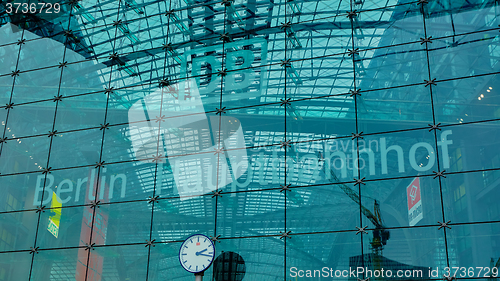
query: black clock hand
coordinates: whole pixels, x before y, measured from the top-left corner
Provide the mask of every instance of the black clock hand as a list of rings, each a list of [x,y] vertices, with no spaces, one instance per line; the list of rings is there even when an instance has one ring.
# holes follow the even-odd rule
[[[212,255],[204,254],[200,254],[202,253],[198,254],[202,256],[212,257]]]

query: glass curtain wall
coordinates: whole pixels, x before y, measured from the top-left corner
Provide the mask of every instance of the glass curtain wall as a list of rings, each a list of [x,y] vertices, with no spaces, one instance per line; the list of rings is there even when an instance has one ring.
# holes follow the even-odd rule
[[[500,263],[500,94],[499,2],[494,0],[322,0],[223,0],[84,0],[62,1],[5,0],[0,5],[0,281],[41,280],[193,280],[192,274],[180,267],[179,246],[189,235],[204,234],[214,241],[217,261],[204,274],[205,280],[226,281],[330,280],[337,279],[416,280],[441,279],[452,274],[458,279],[484,279],[497,276]]]

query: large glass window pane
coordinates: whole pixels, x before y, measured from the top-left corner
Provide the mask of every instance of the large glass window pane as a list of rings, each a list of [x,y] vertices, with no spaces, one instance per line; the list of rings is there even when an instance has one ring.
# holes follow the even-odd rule
[[[431,98],[429,90],[421,84],[414,86],[410,86],[377,90],[371,90],[365,91],[362,89],[360,93],[362,95],[357,97],[357,113],[359,130],[365,133],[378,133],[382,132],[403,130],[426,127],[433,122]]]
[[[463,5],[463,3],[450,1],[439,3],[433,3],[426,11],[429,16],[426,20],[428,26],[427,33],[435,38],[438,37],[450,36],[446,41],[454,42],[452,36],[459,34],[477,32],[495,28],[498,26],[498,21],[499,7],[491,2],[482,3],[477,1],[470,2],[469,5]]]
[[[244,272],[244,280],[275,280],[283,277],[284,271],[284,241],[278,237],[265,237],[222,240],[216,246],[216,262],[212,265],[214,274],[223,274],[230,275],[229,268],[236,268],[237,271]],[[229,263],[227,259],[220,255],[233,252],[232,256],[240,263],[236,265]],[[244,260],[244,270],[241,260]],[[235,255],[236,253],[240,258]]]
[[[286,191],[286,212],[287,232],[289,229],[293,233],[302,233],[332,231],[340,231],[351,230],[360,225],[359,206],[350,196],[350,193],[345,193],[345,191],[350,192],[350,187],[343,184],[336,184],[334,185],[326,185],[296,188],[291,188],[290,191]]]
[[[223,193],[223,196],[218,198],[217,221],[217,233],[224,237],[242,237],[268,235],[274,235],[284,231],[285,227],[285,205],[284,194],[277,189],[272,190],[260,191],[255,191],[239,193]],[[266,221],[262,220],[263,217],[267,217]]]
[[[41,135],[48,135],[51,130],[52,132],[54,118],[55,104],[51,100],[46,102],[42,102],[18,106],[13,107],[9,112],[8,128],[12,138],[16,138]],[[33,124],[33,120],[37,120],[36,125]]]
[[[484,123],[477,123],[467,124],[445,127],[444,126],[440,137],[438,132],[438,141],[442,144],[442,148],[446,147],[447,151],[443,150],[443,156],[440,160],[441,167],[448,172],[455,172],[476,171],[486,169],[496,169],[500,168],[500,163],[498,157],[499,151],[497,132],[498,134],[498,122],[488,122]],[[446,152],[448,153],[448,158],[445,156]]]
[[[498,196],[499,190],[496,188],[499,176],[499,170],[485,171],[480,172],[448,175],[446,179],[442,179],[445,217],[455,223],[469,223],[491,221],[497,221],[500,217],[500,210],[495,201]]]
[[[346,279],[350,274],[350,270],[355,269],[358,265],[355,261],[361,257],[360,236],[352,232],[341,232],[337,233],[323,233],[294,235],[286,241],[286,278],[292,280],[295,278],[298,280],[303,279],[320,279],[343,278]]]
[[[361,187],[361,208],[364,224],[368,224],[372,227],[377,228],[384,228],[435,225],[439,221],[443,221],[443,215],[441,205],[441,197],[439,180],[432,177],[415,177],[410,178],[368,182]],[[359,189],[354,187],[353,190],[357,193]],[[445,194],[442,198],[446,198]]]
[[[0,253],[0,273],[5,280],[14,280],[19,279],[24,280],[28,280],[31,266],[32,256],[27,254],[26,252],[11,252],[7,253]]]
[[[120,278],[120,276],[136,280],[146,280],[148,256],[148,249],[143,246],[145,245],[127,245],[125,246],[103,247],[95,247],[90,253],[90,258],[87,265],[88,269],[87,275],[87,279],[103,279],[104,276],[114,276],[114,278]],[[133,260],[133,263],[128,261]]]
[[[0,213],[0,227],[1,235],[0,243],[1,251],[11,252],[14,251],[28,251],[34,247],[35,235],[37,228],[37,222],[39,215],[36,211],[24,211],[20,212]],[[27,252],[23,253],[28,256]]]
[[[6,129],[6,135],[9,139],[3,143],[2,149],[2,153],[0,157],[0,164],[2,168],[3,174],[9,174],[31,172],[36,172],[46,168],[48,152],[49,150],[50,140],[47,136],[33,137],[19,139],[15,138],[16,136],[11,133],[9,126]]]
[[[95,166],[99,161],[102,139],[103,130],[95,129],[91,129],[89,130],[85,130],[60,134],[53,137],[50,157],[50,166],[54,168],[66,168],[84,166],[88,165]],[[68,151],[71,151],[71,156],[68,155]]]
[[[456,124],[489,120],[498,119],[500,116],[498,97],[498,89],[500,85],[498,81],[498,75],[485,75],[487,76],[469,77],[462,79],[452,80],[444,82],[440,82],[438,87],[433,87],[433,94],[436,122],[444,124]]]
[[[487,74],[488,73],[499,71],[498,56],[499,48],[495,30],[478,33],[465,34],[453,37],[455,41],[451,42],[450,39],[446,40],[434,40],[432,44],[429,44],[429,52],[430,66],[432,73],[432,77],[441,80]]]
[[[12,91],[13,83],[14,85],[14,80],[12,76],[10,75],[6,75],[4,76],[0,76],[0,101],[3,107],[9,103],[10,101]]]
[[[42,212],[38,228],[37,242],[37,246],[43,249],[74,247],[83,246],[89,242],[88,236],[90,233],[90,229],[87,224],[92,221],[93,211],[90,207],[60,207],[63,205],[55,193],[50,193],[51,200],[44,212]]]
[[[64,279],[69,280],[84,277],[86,268],[83,266],[82,262],[86,261],[86,255],[80,255],[80,249],[59,249],[55,250],[38,251],[40,252],[34,256],[33,267],[30,280],[34,280],[38,281]]]
[[[500,252],[498,245],[499,241],[499,224],[497,223],[478,224],[466,225],[457,225],[447,230],[448,238],[448,251],[450,254],[450,266],[461,267],[474,267],[474,276],[483,278],[498,275],[498,271],[491,271],[493,267],[499,267],[498,259]],[[480,273],[475,267],[489,267],[489,274],[484,270]],[[464,276],[461,268],[456,277]]]
[[[98,245],[129,244],[134,243],[142,243],[149,239],[151,227],[151,216],[152,204],[145,201],[108,204],[104,203],[96,209],[92,229],[92,242]],[[118,219],[120,218],[127,218],[125,219]]]
[[[450,158],[444,153],[449,144],[438,142],[438,147],[439,151],[436,150],[436,145],[434,133],[428,129],[423,129],[372,135],[359,138],[355,144],[350,147],[351,163],[347,162],[347,169],[359,170],[361,178],[372,179],[376,179],[398,177],[414,177],[418,175],[428,175],[433,174],[433,171],[437,171],[438,164],[437,153],[443,151],[439,156],[444,159]],[[437,130],[437,137],[448,137],[450,133],[446,130],[442,131]],[[350,158],[346,154],[347,161]],[[359,152],[359,162],[357,157]]]
[[[153,221],[152,238],[158,242],[163,241],[174,241],[183,239],[190,235],[198,233],[214,236],[215,223],[216,201],[215,197],[207,195],[205,196],[196,196],[185,198],[175,198],[160,200],[155,205],[153,213]]]
[[[411,279],[425,279],[442,278],[444,269],[447,265],[446,247],[450,248],[446,241],[445,237],[443,229],[437,231],[437,227],[423,227],[418,228],[390,229],[390,236],[385,245],[379,246],[380,240],[376,231],[370,231],[370,236],[364,240],[365,258],[364,265],[373,270],[371,278],[376,277],[376,269],[381,273],[384,268],[386,279],[388,274],[392,274],[392,278],[400,278],[405,277]],[[358,259],[356,263],[358,266],[362,266],[362,260]],[[365,272],[365,278],[370,277],[369,272]],[[435,272],[436,268],[438,268],[438,273]]]

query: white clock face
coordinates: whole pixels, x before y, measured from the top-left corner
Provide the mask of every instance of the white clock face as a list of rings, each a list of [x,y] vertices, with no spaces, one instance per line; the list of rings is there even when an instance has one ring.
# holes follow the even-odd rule
[[[192,273],[196,273],[201,272],[207,269],[211,264],[215,256],[215,252],[214,245],[210,238],[204,235],[199,234],[195,234],[187,238],[182,244],[179,252],[179,256],[180,262],[184,269]]]

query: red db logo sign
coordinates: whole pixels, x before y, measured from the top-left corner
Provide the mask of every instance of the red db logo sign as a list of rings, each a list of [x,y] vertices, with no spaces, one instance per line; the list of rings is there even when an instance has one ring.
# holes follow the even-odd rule
[[[408,211],[409,225],[412,226],[416,225],[423,217],[422,203],[421,199],[420,184],[419,178],[417,177],[410,183],[406,190],[407,196],[408,207]]]

